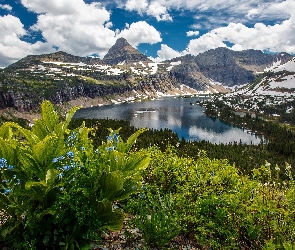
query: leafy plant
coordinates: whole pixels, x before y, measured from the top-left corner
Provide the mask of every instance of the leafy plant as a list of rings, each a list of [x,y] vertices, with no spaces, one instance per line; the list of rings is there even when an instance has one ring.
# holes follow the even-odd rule
[[[179,234],[181,228],[178,222],[178,219],[176,215],[173,196],[171,193],[163,195],[158,191],[155,193],[150,192],[148,188],[138,196],[140,197],[136,204],[138,205],[137,212],[134,219],[135,224],[140,230],[145,241],[149,246],[162,248],[166,246],[170,241],[172,239]]]
[[[20,249],[38,249],[46,247],[56,247],[60,249],[74,249],[91,240],[99,238],[99,231],[105,228],[112,230],[119,230],[122,226],[124,211],[113,207],[114,202],[124,199],[136,191],[141,179],[139,170],[145,168],[149,162],[149,155],[146,151],[129,152],[137,137],[145,130],[140,130],[133,134],[125,144],[116,131],[110,130],[110,135],[98,148],[94,148],[89,137],[90,129],[85,127],[84,123],[73,131],[69,130],[68,126],[77,108],[72,109],[66,116],[65,120],[61,122],[51,103],[46,101],[41,105],[42,111],[42,118],[36,121],[32,129],[26,129],[15,123],[9,122],[3,124],[0,128],[0,154],[1,180],[0,209],[4,210],[7,219],[1,227],[1,241]]]

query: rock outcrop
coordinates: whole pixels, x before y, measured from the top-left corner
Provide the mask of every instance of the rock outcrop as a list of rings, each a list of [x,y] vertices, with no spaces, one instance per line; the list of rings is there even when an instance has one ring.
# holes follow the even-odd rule
[[[127,41],[127,40],[123,38],[119,38],[113,46],[109,49],[108,53],[104,56],[103,61],[106,64],[112,65],[123,64],[130,64],[136,62],[152,62],[151,60],[147,58],[148,57],[141,53],[130,45]]]

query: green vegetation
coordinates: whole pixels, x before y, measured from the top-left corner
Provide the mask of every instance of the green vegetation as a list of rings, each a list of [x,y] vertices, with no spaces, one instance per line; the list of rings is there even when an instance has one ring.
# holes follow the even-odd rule
[[[102,230],[120,230],[127,212],[131,219],[129,225],[139,228],[147,248],[170,249],[170,242],[176,236],[193,237],[196,244],[201,249],[295,249],[295,184],[291,165],[284,162],[284,151],[278,152],[276,161],[283,160],[277,165],[269,162],[267,158],[273,153],[272,149],[264,145],[243,145],[238,143],[230,145],[215,145],[205,142],[193,143],[178,139],[177,135],[168,130],[154,131],[135,130],[127,121],[99,120],[71,120],[76,109],[72,109],[62,122],[49,102],[43,102],[42,107],[42,119],[38,120],[30,130],[12,122],[6,122],[0,128],[0,169],[1,177],[0,204],[2,211],[1,234],[0,239],[3,245],[15,249],[91,249],[93,243],[99,244]],[[230,150],[230,154],[237,156],[228,160],[225,152]],[[253,157],[246,167],[245,162],[249,156]],[[241,165],[235,164],[230,161],[238,161]]]
[[[143,130],[138,131],[129,138],[126,143],[117,135],[116,131],[111,131],[106,141],[95,149],[87,136],[91,130],[83,125],[74,130],[69,130],[68,125],[76,109],[72,109],[67,115],[65,120],[61,123],[50,102],[43,102],[42,107],[42,119],[36,121],[31,130],[25,129],[19,125],[11,122],[5,123],[0,127],[0,152],[1,182],[0,207],[5,223],[1,222],[1,233],[0,240],[14,249],[43,249],[47,248],[70,249],[78,248],[93,240],[97,240],[102,229],[118,230],[123,226],[124,212],[120,209],[112,209],[114,202],[124,199],[137,190],[140,180],[140,169],[145,168],[149,161],[149,155],[144,151],[129,152],[135,140]]]

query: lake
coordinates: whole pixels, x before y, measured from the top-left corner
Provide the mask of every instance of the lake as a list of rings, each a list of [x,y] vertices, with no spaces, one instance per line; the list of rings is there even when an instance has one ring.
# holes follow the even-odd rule
[[[204,108],[198,105],[190,105],[195,102],[199,97],[183,98],[166,97],[161,99],[139,102],[126,103],[109,105],[87,108],[83,108],[77,111],[74,117],[76,119],[78,118],[91,119],[95,118],[100,119],[105,118],[121,120],[129,120],[132,126],[139,128],[144,127],[156,129],[167,128],[177,133],[180,139],[183,138],[186,140],[195,141],[205,140],[214,143],[221,143],[240,142],[247,144],[259,144],[261,140],[259,136],[252,135],[241,129],[222,122],[218,119],[208,117],[203,113]]]

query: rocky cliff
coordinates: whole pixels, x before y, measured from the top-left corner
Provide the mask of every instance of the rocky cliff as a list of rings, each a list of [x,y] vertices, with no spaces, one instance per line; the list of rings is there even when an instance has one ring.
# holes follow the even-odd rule
[[[104,56],[103,61],[106,64],[112,65],[123,64],[128,64],[136,62],[152,62],[151,60],[147,58],[144,54],[141,53],[130,45],[127,41],[127,40],[123,38],[119,38],[116,42],[110,49],[106,55]]]

